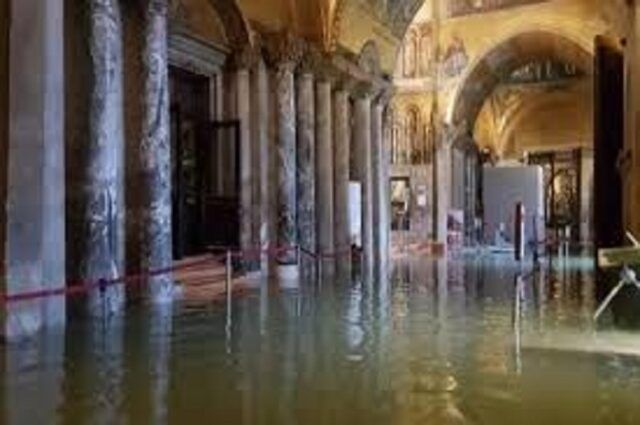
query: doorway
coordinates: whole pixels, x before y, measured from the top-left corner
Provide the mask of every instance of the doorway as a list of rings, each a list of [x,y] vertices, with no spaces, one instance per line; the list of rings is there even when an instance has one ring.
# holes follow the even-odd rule
[[[201,254],[218,245],[237,247],[239,239],[238,209],[239,177],[239,124],[235,122],[210,122],[210,78],[178,68],[170,67],[171,110],[172,181],[173,233],[173,254],[175,259]]]
[[[594,165],[594,240],[596,249],[619,246],[624,242],[623,219],[623,196],[622,179],[618,165],[624,142],[624,58],[620,48],[604,37],[596,37],[596,43],[594,90],[594,148],[595,152]]]

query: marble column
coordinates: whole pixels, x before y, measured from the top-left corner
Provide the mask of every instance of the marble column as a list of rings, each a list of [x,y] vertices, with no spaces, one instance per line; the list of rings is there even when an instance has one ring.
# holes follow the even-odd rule
[[[350,249],[351,244],[350,229],[349,202],[350,160],[350,135],[349,128],[350,122],[349,109],[350,111],[348,92],[343,88],[338,88],[333,95],[333,132],[334,174],[333,178],[334,188],[334,222],[335,252],[341,252]],[[350,267],[350,258],[346,257],[337,263],[339,274],[349,273]]]
[[[381,223],[384,227],[382,234],[381,244],[384,254],[385,266],[389,267],[390,254],[391,222],[391,204],[390,183],[391,161],[391,143],[393,127],[392,120],[392,116],[390,112],[389,101],[387,101],[384,110],[383,117],[382,161],[381,178],[382,182],[381,217]]]
[[[372,174],[371,178],[372,182],[372,205],[373,239],[374,261],[378,271],[382,273],[386,269],[385,265],[385,241],[386,223],[384,215],[384,210],[386,205],[385,194],[386,184],[384,180],[383,169],[384,164],[383,161],[384,156],[383,149],[383,104],[378,100],[372,104],[371,121],[371,146]]]
[[[437,242],[443,244],[446,250],[447,236],[447,217],[450,206],[451,192],[451,184],[452,176],[451,172],[452,154],[452,144],[447,136],[441,139],[436,151],[435,172],[436,179],[435,186],[437,195],[435,201],[435,209],[436,213],[434,218],[435,222],[435,238]]]
[[[297,203],[297,227],[299,242],[302,249],[314,252],[316,247],[316,200],[315,192],[316,178],[315,174],[316,168],[315,106],[314,99],[314,77],[310,66],[303,66],[297,80]],[[301,260],[309,257],[303,256]]]
[[[258,226],[257,231],[257,245],[266,250],[270,244],[271,236],[269,232],[270,228],[270,221],[269,217],[270,185],[271,151],[269,147],[269,109],[268,76],[264,61],[259,57],[252,70],[251,91],[252,142],[253,149],[256,154],[255,159],[254,177],[256,177],[258,185],[256,195],[258,206],[255,211],[257,215],[254,220]],[[261,268],[266,273],[268,266],[268,256],[263,254],[261,260]]]
[[[334,193],[333,189],[334,169],[332,126],[332,100],[331,83],[325,77],[316,83],[316,112],[317,116],[316,131],[317,136],[316,159],[317,179],[316,183],[317,193],[317,224],[318,240],[317,249],[319,253],[329,254],[335,252],[334,233]],[[324,265],[323,270],[330,271],[331,261],[323,261]]]
[[[275,128],[276,158],[275,164],[276,184],[276,244],[286,250],[280,252],[277,259],[277,270],[279,277],[286,281],[295,280],[298,276],[298,261],[296,248],[298,241],[297,227],[296,148],[296,120],[294,72],[301,54],[301,47],[291,35],[277,35],[269,41],[268,49],[270,59],[273,64],[273,84],[275,107]]]
[[[251,250],[253,243],[252,215],[254,210],[253,201],[253,169],[254,163],[252,155],[253,148],[251,137],[250,76],[250,70],[254,57],[252,49],[246,46],[234,56],[233,67],[230,76],[233,80],[233,110],[230,115],[239,121],[240,129],[240,139],[239,143],[240,153],[240,182],[239,186],[240,206],[240,249],[245,250]],[[245,267],[250,270],[255,269],[257,263],[249,260],[244,262]]]
[[[359,96],[355,102],[354,139],[355,161],[354,178],[361,183],[361,227],[362,249],[362,269],[365,276],[371,276],[373,269],[374,260],[373,251],[373,219],[372,178],[371,143],[371,96],[367,93]]]
[[[86,157],[82,163],[85,183],[78,186],[82,193],[82,231],[80,235],[83,249],[80,260],[80,278],[94,281],[116,277],[122,274],[121,215],[122,207],[118,205],[122,197],[123,154],[124,150],[122,72],[122,26],[119,0],[91,0],[90,5],[90,34],[89,41],[92,83],[89,96],[89,136],[86,140],[87,146]],[[110,314],[124,308],[124,289],[120,286],[113,286],[102,292],[97,289],[88,295],[88,313],[94,315]]]
[[[64,55],[63,0],[11,0],[7,11],[10,24],[5,30],[8,37],[8,88],[8,114],[7,143],[2,146],[2,161],[7,165],[0,180],[4,185],[0,190],[2,200],[3,256],[2,285],[4,292],[9,295],[30,291],[51,290],[63,287],[65,280],[65,190],[64,163]],[[0,336],[8,341],[34,334],[44,327],[64,325],[65,316],[65,297],[52,297],[48,299],[25,301],[3,306],[3,313],[0,318]]]
[[[141,187],[139,188],[141,220],[140,254],[142,270],[157,270],[172,266],[172,210],[171,187],[171,152],[169,124],[169,102],[167,36],[167,0],[144,0],[144,40],[142,57],[143,61],[142,126],[141,139],[138,149]],[[150,276],[146,281],[151,302],[158,304],[170,302],[173,297],[173,280],[171,275]]]

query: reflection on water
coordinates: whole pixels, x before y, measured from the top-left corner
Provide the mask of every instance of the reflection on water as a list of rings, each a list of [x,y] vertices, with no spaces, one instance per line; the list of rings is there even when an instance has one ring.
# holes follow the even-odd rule
[[[588,261],[574,260],[546,267],[533,278],[517,284],[517,266],[500,258],[488,257],[439,261],[420,258],[396,263],[388,281],[328,281],[307,283],[294,290],[280,290],[266,284],[234,302],[229,316],[224,305],[188,309],[177,305],[172,310],[131,311],[124,317],[96,323],[75,323],[62,335],[51,335],[2,350],[2,423],[17,424],[163,424],[217,423],[234,425],[345,424],[640,424],[640,334],[632,330],[615,330],[616,308],[608,312],[598,330],[590,319],[596,307],[594,277]]]

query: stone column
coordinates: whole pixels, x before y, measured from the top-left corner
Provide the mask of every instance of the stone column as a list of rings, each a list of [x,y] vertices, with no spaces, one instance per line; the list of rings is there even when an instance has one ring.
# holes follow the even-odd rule
[[[81,231],[79,244],[82,248],[80,263],[80,278],[95,281],[102,278],[114,278],[122,274],[121,213],[123,209],[119,202],[122,198],[122,181],[124,142],[122,80],[122,26],[119,0],[91,0],[90,5],[90,32],[89,43],[92,83],[89,92],[89,137],[85,138],[87,144],[85,158],[78,158],[83,169],[84,184],[79,184],[76,189],[81,191]],[[120,286],[112,286],[103,293],[97,289],[88,296],[88,312],[93,315],[111,314],[124,308],[124,289]]]
[[[367,92],[359,96],[355,102],[354,139],[355,147],[354,178],[361,183],[362,207],[361,213],[362,251],[362,269],[366,276],[370,276],[373,269],[374,260],[373,251],[373,220],[372,179],[371,144],[371,97]]]
[[[316,179],[315,173],[316,167],[315,109],[314,96],[314,77],[312,73],[312,60],[303,62],[297,82],[297,216],[297,228],[300,247],[305,250],[314,252],[316,248],[316,195],[315,191]],[[309,257],[303,256],[301,260]]]
[[[64,55],[63,0],[10,0],[8,11],[10,25],[5,30],[9,37],[8,88],[8,114],[7,143],[2,146],[3,162],[7,165],[0,180],[5,185],[1,188],[3,219],[0,224],[3,228],[3,290],[8,295],[30,291],[51,290],[63,287],[65,280],[65,188],[64,165],[64,81],[63,59]],[[3,306],[0,321],[0,336],[10,340],[33,334],[44,327],[65,324],[65,297],[51,297],[46,299],[30,300]]]
[[[386,204],[385,190],[387,186],[384,180],[383,169],[384,165],[383,160],[384,156],[383,149],[383,112],[384,106],[380,100],[376,100],[372,105],[371,120],[371,147],[372,169],[372,209],[374,262],[379,272],[386,270],[385,263],[385,247],[386,219],[384,216],[384,211]]]
[[[141,219],[140,255],[142,270],[156,270],[172,266],[172,210],[171,187],[171,152],[169,122],[169,100],[167,42],[167,0],[144,0],[144,23],[143,66],[142,123],[141,140],[138,148],[141,186],[139,190]],[[152,303],[166,303],[171,301],[173,296],[173,281],[171,275],[160,275],[147,278],[149,296]]]
[[[347,91],[341,86],[333,93],[333,116],[334,124],[333,143],[334,165],[334,207],[335,251],[340,252],[351,249],[350,229],[349,202],[350,162],[350,136],[349,127],[350,123],[349,110],[349,99]],[[346,257],[337,262],[339,274],[350,273],[350,257]]]
[[[239,144],[240,154],[240,180],[239,184],[240,208],[240,249],[245,250],[251,250],[253,243],[252,218],[253,212],[253,168],[254,162],[252,156],[253,148],[251,138],[250,78],[250,69],[255,56],[250,47],[245,47],[234,56],[233,66],[230,77],[234,80],[232,86],[235,91],[231,95],[235,98],[232,103],[234,108],[230,115],[239,121],[240,129],[240,140]],[[245,261],[243,265],[250,270],[254,270],[257,264],[251,261]]]
[[[436,213],[434,218],[435,222],[435,240],[439,243],[443,244],[446,250],[447,234],[447,217],[450,206],[451,192],[451,182],[452,176],[451,171],[452,153],[451,140],[446,136],[441,136],[436,152],[435,165],[436,168],[435,173],[436,178],[435,185],[437,195],[434,200]]]
[[[334,171],[332,129],[332,102],[331,83],[324,77],[316,85],[316,112],[317,116],[316,131],[317,136],[316,159],[317,179],[316,183],[317,193],[317,227],[318,237],[317,252],[325,254],[335,252],[334,235],[334,194],[333,187]],[[331,261],[323,261],[324,265],[323,270],[330,272]]]
[[[386,104],[383,115],[382,163],[382,178],[381,223],[384,227],[382,234],[381,246],[384,253],[384,261],[388,269],[390,256],[391,218],[390,180],[391,166],[391,143],[393,127],[391,109],[389,105],[390,98],[382,104]]]
[[[269,246],[271,238],[269,230],[270,173],[271,162],[270,158],[271,152],[269,148],[269,108],[268,77],[266,67],[262,58],[258,58],[252,71],[251,89],[252,149],[258,155],[254,157],[255,161],[254,175],[257,179],[257,199],[258,207],[255,212],[257,215],[254,219],[258,225],[257,244],[265,251]],[[268,262],[267,255],[263,254],[261,260],[261,268],[267,272]]]
[[[296,124],[294,72],[301,53],[301,46],[290,34],[273,36],[269,41],[268,46],[269,58],[273,65],[273,83],[275,106],[275,139],[277,152],[275,165],[277,190],[276,195],[276,234],[275,242],[280,247],[289,249],[280,253],[277,260],[279,277],[287,281],[298,279],[298,260],[295,248],[298,242],[297,227],[297,212],[296,165]]]

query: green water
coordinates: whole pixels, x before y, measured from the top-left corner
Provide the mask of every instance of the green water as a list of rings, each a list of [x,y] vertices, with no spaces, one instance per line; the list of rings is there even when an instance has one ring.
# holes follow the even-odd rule
[[[546,270],[524,286],[520,325],[514,325],[515,266],[490,259],[441,262],[422,259],[396,263],[390,281],[364,282],[332,281],[304,283],[299,289],[280,290],[276,285],[258,287],[233,302],[230,316],[222,304],[190,309],[177,304],[170,310],[152,312],[139,307],[107,322],[76,322],[63,333],[8,347],[2,352],[2,398],[3,424],[222,424],[226,425],[409,424],[640,424],[640,354],[640,332],[616,329],[616,316],[609,310],[597,331],[590,318],[596,306],[593,274],[586,262],[575,261]]]

